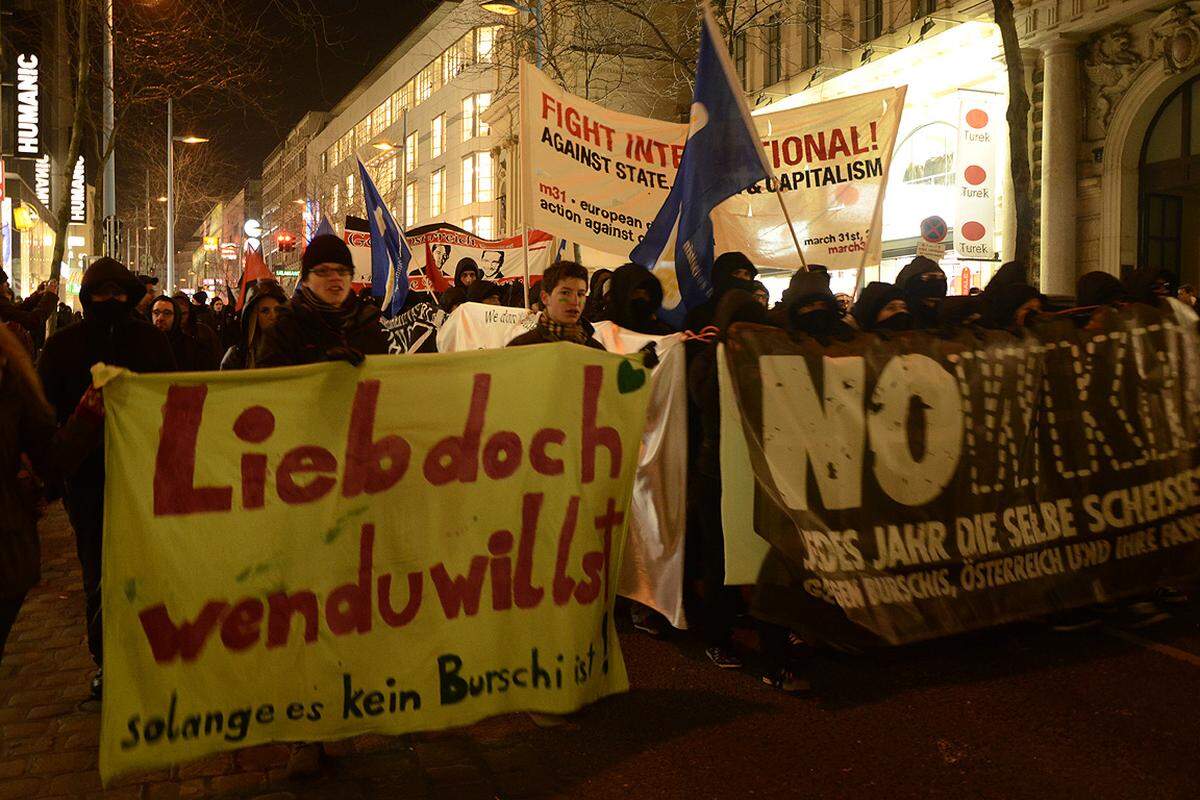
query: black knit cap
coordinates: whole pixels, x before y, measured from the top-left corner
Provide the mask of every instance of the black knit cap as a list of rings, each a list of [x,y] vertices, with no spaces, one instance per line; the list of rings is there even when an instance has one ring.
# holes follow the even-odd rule
[[[302,258],[300,280],[304,280],[311,269],[321,264],[330,263],[353,267],[353,260],[348,247],[340,237],[332,234],[322,234],[313,238],[308,244]]]

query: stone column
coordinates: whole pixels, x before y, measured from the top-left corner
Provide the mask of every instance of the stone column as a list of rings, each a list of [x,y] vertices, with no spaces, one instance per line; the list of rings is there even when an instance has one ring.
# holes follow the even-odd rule
[[[1076,43],[1063,39],[1057,39],[1046,46],[1043,52],[1044,62],[1041,193],[1040,223],[1041,227],[1040,288],[1046,294],[1073,294],[1077,270],[1076,236],[1077,154],[1080,131],[1080,100]]]

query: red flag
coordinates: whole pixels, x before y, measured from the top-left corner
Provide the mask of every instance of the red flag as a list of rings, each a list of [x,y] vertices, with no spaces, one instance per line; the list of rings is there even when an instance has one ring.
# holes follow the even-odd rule
[[[252,249],[246,253],[244,261],[244,268],[241,280],[237,305],[239,311],[243,308],[248,288],[260,279],[267,279],[274,280],[275,276],[263,259],[260,250]]]

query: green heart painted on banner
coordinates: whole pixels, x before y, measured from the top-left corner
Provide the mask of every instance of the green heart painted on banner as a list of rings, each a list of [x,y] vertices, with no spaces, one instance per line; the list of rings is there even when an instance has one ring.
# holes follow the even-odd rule
[[[619,392],[623,394],[635,391],[639,389],[645,384],[646,378],[646,373],[644,369],[636,368],[630,360],[621,361],[617,376]]]

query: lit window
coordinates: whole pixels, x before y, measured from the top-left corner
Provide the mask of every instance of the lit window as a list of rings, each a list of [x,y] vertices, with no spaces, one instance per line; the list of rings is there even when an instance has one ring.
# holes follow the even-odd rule
[[[483,121],[482,116],[489,107],[491,100],[491,93],[480,93],[475,96],[475,106],[477,130],[478,135],[485,136],[490,134],[490,127],[487,123]]]
[[[431,157],[435,158],[441,155],[445,146],[445,115],[441,114],[434,118],[432,122],[431,135]]]
[[[353,173],[349,173],[346,177],[345,184],[346,184],[345,193],[345,203],[348,209],[353,206],[355,193],[355,177]]]
[[[332,215],[336,218],[339,212],[340,206],[340,198],[339,196],[340,184],[335,182],[332,187],[331,206]]]
[[[430,193],[430,205],[429,212],[430,216],[438,216],[443,213],[445,168],[436,171],[431,174]]]
[[[462,160],[462,197],[461,201],[464,205],[474,202],[474,156],[468,156]]]
[[[491,152],[479,152],[462,159],[462,203],[487,202],[493,200],[493,182],[492,161]]]
[[[782,23],[779,14],[774,14],[768,19],[764,34],[765,38],[764,47],[764,85],[769,86],[781,81],[782,53]]]
[[[475,119],[475,100],[474,96],[467,96],[463,101],[462,105],[463,133],[463,142],[467,141],[474,137]]]
[[[410,228],[415,225],[417,217],[418,187],[416,182],[410,182],[405,189],[405,227]]]
[[[479,237],[485,239],[492,239],[494,234],[493,221],[493,217],[489,215],[474,217],[473,233]]]
[[[746,86],[747,69],[746,52],[746,32],[742,31],[735,36],[733,44],[733,57],[735,68],[739,81],[744,89]]]
[[[482,120],[481,115],[490,105],[491,93],[482,93],[464,98],[463,103],[463,141],[467,141],[476,136],[484,136],[490,134],[490,126]]]
[[[415,170],[418,164],[417,159],[418,133],[414,131],[407,136],[405,146],[405,157],[406,171],[411,172]]]
[[[475,34],[475,61],[482,63],[490,63],[493,59],[496,35],[498,30],[498,26],[490,26],[476,29]]]

